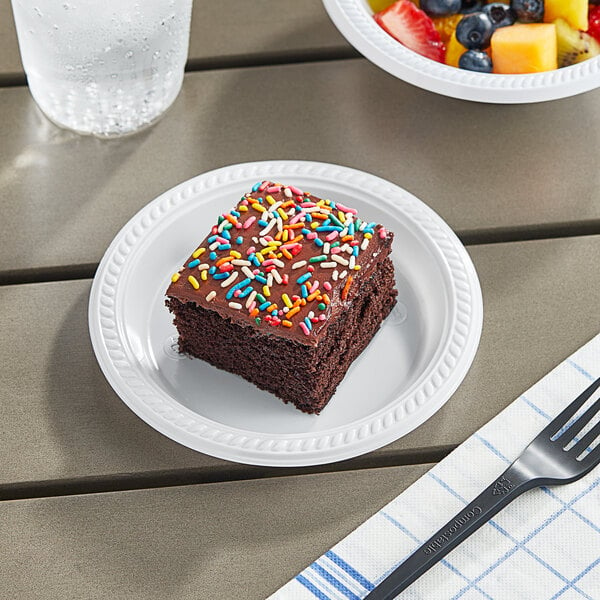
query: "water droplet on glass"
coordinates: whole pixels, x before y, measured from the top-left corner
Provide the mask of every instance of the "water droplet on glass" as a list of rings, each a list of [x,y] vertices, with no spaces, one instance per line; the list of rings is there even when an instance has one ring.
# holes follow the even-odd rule
[[[161,54],[159,50],[158,50],[153,53],[153,59],[156,60],[160,57],[160,53]]]
[[[118,74],[117,73],[113,73],[109,76],[113,79],[117,79],[118,78]]]
[[[131,51],[126,52],[125,57],[129,59],[130,58],[132,58],[134,53],[130,50]]]

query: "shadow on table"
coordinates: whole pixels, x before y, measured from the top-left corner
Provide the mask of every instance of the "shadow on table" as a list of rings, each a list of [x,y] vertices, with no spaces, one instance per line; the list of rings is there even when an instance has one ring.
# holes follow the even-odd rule
[[[62,454],[61,470],[66,476],[81,477],[85,472],[91,476],[111,476],[116,478],[147,471],[171,468],[184,461],[187,466],[200,455],[169,440],[148,426],[132,412],[115,394],[102,373],[93,353],[88,331],[87,314],[89,292],[86,285],[86,290],[79,293],[65,315],[52,347],[48,378],[48,420]]]

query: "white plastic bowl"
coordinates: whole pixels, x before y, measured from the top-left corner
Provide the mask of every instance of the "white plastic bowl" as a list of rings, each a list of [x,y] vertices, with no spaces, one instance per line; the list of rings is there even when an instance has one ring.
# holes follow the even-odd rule
[[[419,55],[400,44],[382,29],[373,19],[373,12],[365,0],[322,0],[331,19],[342,34],[359,52],[376,65],[393,75],[416,86],[441,94],[461,99],[483,102],[508,104],[547,101],[571,96],[600,87],[600,56],[578,64],[548,72],[520,75],[483,74],[459,69],[442,64]]]

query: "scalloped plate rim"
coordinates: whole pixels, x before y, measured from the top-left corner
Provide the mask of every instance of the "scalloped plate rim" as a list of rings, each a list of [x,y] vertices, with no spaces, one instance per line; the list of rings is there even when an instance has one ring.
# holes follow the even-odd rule
[[[480,74],[458,69],[427,59],[404,47],[380,28],[369,15],[366,0],[323,0],[323,4],[332,21],[345,39],[367,59],[382,69],[398,78],[423,89],[436,93],[459,99],[481,102],[504,104],[520,104],[555,100],[583,93],[600,87],[600,56],[569,67],[541,73],[516,75]],[[358,16],[358,21],[348,13],[354,10]]]
[[[267,466],[303,466],[325,464],[358,456],[381,447],[405,435],[436,413],[451,396],[464,378],[474,359],[481,335],[483,312],[481,289],[475,268],[465,248],[447,224],[430,207],[402,188],[380,177],[351,168],[322,162],[285,160],[272,160],[234,164],[205,172],[179,184],[161,194],[135,214],[123,227],[110,244],[101,261],[93,281],[89,300],[88,323],[93,348],[102,371],[121,400],[139,417],[162,434],[192,449],[220,458],[242,463]],[[252,432],[214,422],[195,413],[172,398],[162,398],[167,409],[178,410],[181,416],[195,416],[204,429],[214,428],[217,432],[206,436],[173,424],[156,410],[152,410],[147,402],[136,396],[118,373],[106,347],[106,339],[98,312],[110,297],[101,289],[107,286],[107,278],[118,278],[114,273],[115,257],[122,259],[119,248],[138,226],[157,208],[160,217],[162,202],[172,205],[164,213],[177,208],[176,195],[183,201],[186,193],[201,184],[224,175],[240,177],[248,169],[253,169],[258,175],[268,169],[273,173],[290,171],[282,176],[319,177],[310,170],[330,170],[342,177],[354,176],[362,181],[386,186],[391,192],[409,203],[416,213],[442,233],[458,257],[471,289],[471,315],[467,337],[456,367],[443,383],[442,394],[438,391],[435,402],[430,399],[400,421],[401,427],[388,426],[374,433],[361,437],[360,431],[375,418],[379,424],[393,411],[387,407],[358,421],[351,431],[359,441],[355,443],[332,444],[331,439],[349,430],[348,425],[330,429],[316,437],[310,433],[256,436],[254,448],[240,448],[239,444],[220,441],[214,438],[232,436],[248,438]],[[289,447],[273,452],[268,447],[282,443]],[[309,448],[289,450],[292,445],[308,444]],[[418,380],[403,394],[414,393]],[[445,261],[449,257],[440,249]],[[120,264],[127,265],[127,257]],[[343,182],[353,188],[357,185]],[[245,175],[244,180],[252,177]],[[257,449],[261,445],[267,448]]]

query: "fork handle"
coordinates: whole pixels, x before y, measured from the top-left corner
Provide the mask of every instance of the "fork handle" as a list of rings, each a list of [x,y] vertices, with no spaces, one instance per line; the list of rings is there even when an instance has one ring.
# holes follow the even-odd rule
[[[452,550],[518,496],[539,484],[524,474],[517,464],[513,464],[466,507],[441,528],[373,589],[363,600],[393,600],[397,595],[438,562]]]

